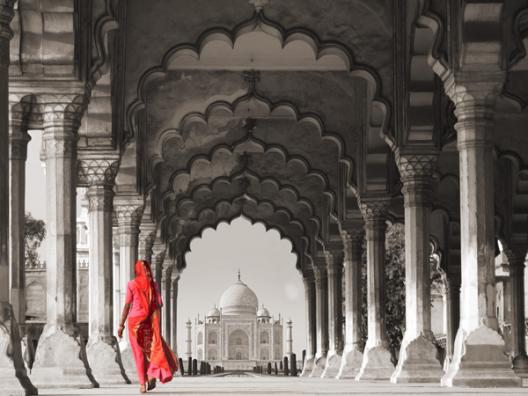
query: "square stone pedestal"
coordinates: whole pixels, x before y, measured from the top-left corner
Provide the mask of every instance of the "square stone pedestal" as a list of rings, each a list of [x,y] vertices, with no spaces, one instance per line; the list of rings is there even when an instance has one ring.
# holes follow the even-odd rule
[[[416,338],[409,340],[404,339],[401,346],[400,355],[396,369],[392,375],[391,380],[392,383],[439,383],[444,373],[443,372],[438,349],[436,345],[429,339],[422,334]]]
[[[451,364],[440,382],[444,386],[493,387],[521,387],[521,379],[514,373],[510,360],[505,352],[505,345],[504,341],[498,332],[486,326],[483,325],[468,334],[464,329],[459,329],[455,340],[454,355]]]
[[[341,365],[342,356],[336,352],[329,352],[325,365],[325,368],[320,378],[335,378],[339,372]]]
[[[130,381],[126,376],[123,368],[120,363],[120,358],[117,351],[114,346],[110,345],[102,340],[98,340],[88,344],[86,350],[87,358],[91,368],[92,368],[92,373],[98,383],[102,385],[130,384]]]
[[[359,372],[355,379],[358,381],[361,380],[386,380],[390,379],[394,369],[391,359],[391,355],[388,349],[383,346],[374,346],[376,347],[366,348],[364,354],[362,364]]]
[[[33,383],[39,388],[88,388],[99,387],[92,375],[86,359],[85,352],[78,340],[61,330],[48,326],[43,332],[39,341],[33,366],[30,377]]]
[[[363,359],[363,353],[355,346],[349,349],[345,348],[342,359],[340,368],[338,373],[336,377],[338,379],[355,379],[361,367]]]

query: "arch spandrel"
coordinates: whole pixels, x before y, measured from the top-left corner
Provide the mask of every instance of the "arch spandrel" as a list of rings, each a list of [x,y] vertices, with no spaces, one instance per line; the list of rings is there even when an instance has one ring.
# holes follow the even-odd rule
[[[276,229],[282,238],[288,239],[292,245],[292,250],[297,256],[297,268],[302,269],[304,264],[307,260],[309,249],[309,242],[302,229],[302,225],[291,219],[289,214],[281,208],[277,208],[266,202],[257,203],[256,201],[248,199],[236,199],[231,202],[225,201],[219,203],[215,209],[204,209],[200,214],[198,219],[190,220],[183,224],[177,235],[175,235],[169,243],[171,253],[183,259],[177,260],[185,267],[185,255],[190,249],[190,245],[193,239],[200,237],[205,229],[214,228],[221,222],[230,222],[236,218],[242,216],[250,220],[253,224],[258,223],[263,223],[267,229]]]
[[[186,219],[191,218],[205,208],[212,207],[220,200],[229,200],[240,196],[249,195],[272,202],[277,205],[286,208],[296,217],[300,219],[307,231],[315,237],[321,236],[321,221],[314,214],[314,210],[309,201],[304,200],[299,197],[296,191],[291,188],[277,184],[274,180],[268,179],[261,180],[254,176],[249,174],[242,174],[232,180],[224,178],[217,179],[210,185],[202,185],[195,189],[188,197],[178,200],[175,206],[175,211],[167,216],[164,220],[164,224],[169,224],[174,219]]]

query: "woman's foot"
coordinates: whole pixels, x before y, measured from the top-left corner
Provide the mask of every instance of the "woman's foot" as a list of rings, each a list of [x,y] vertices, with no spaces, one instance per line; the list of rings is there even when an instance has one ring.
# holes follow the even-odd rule
[[[156,386],[156,378],[153,378],[148,381],[148,385],[147,390],[153,390]]]
[[[146,385],[147,384],[141,384],[140,387],[140,393],[145,393],[147,392]]]

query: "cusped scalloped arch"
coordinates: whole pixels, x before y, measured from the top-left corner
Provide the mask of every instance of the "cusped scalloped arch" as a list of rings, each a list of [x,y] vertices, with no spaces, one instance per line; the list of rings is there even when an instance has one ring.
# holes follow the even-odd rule
[[[127,129],[135,135],[137,134],[136,118],[137,112],[145,108],[145,87],[153,78],[164,78],[170,70],[181,68],[204,68],[215,69],[238,68],[241,63],[244,70],[256,69],[265,70],[271,68],[285,70],[340,70],[348,72],[352,76],[362,78],[367,82],[369,102],[376,103],[369,112],[373,117],[387,119],[382,124],[382,133],[391,139],[385,130],[388,124],[389,104],[381,95],[381,85],[379,77],[373,68],[355,63],[352,53],[343,45],[337,42],[321,42],[313,32],[304,29],[286,30],[277,23],[268,19],[261,13],[257,13],[249,20],[244,22],[231,31],[223,28],[217,28],[206,30],[194,45],[185,44],[173,47],[166,53],[158,66],[148,69],[139,79],[136,99],[127,107]],[[261,45],[255,46],[250,43],[256,38],[261,41]],[[219,59],[218,54],[222,55],[223,63],[213,62]],[[246,65],[244,59],[253,61]],[[265,61],[273,57],[273,63]]]

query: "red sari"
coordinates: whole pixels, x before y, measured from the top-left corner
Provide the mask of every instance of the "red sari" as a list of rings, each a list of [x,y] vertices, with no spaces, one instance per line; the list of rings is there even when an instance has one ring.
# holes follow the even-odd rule
[[[161,298],[157,287],[153,279],[149,264],[143,260],[137,260],[135,267],[135,279],[128,283],[126,303],[131,304],[128,320],[129,337],[136,364],[140,384],[146,383],[148,379],[157,378],[163,383],[172,380],[173,374],[178,368],[178,364],[174,354],[161,336],[159,315],[161,304]]]

